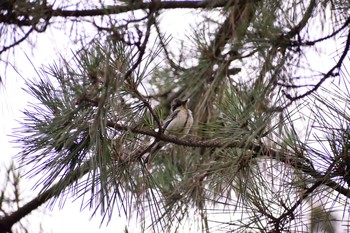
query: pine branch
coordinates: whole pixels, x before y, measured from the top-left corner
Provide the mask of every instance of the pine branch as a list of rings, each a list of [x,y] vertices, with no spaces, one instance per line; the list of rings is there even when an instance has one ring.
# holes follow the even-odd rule
[[[298,157],[294,156],[289,153],[284,153],[283,151],[279,151],[272,149],[266,147],[262,145],[249,145],[245,146],[239,141],[230,143],[226,143],[221,140],[205,140],[203,141],[191,139],[182,139],[176,138],[159,133],[155,131],[146,129],[134,128],[118,124],[117,123],[107,122],[107,126],[113,128],[117,130],[128,131],[135,133],[154,137],[158,140],[164,141],[179,145],[190,147],[213,148],[240,148],[253,151],[253,158],[261,157],[262,156],[271,157],[271,158],[286,164],[290,165],[296,169],[300,170],[316,179],[318,181],[332,189],[350,198],[350,191],[331,179],[328,173],[324,175],[314,169],[312,166],[306,165],[299,160],[291,160],[290,158]],[[202,180],[207,175],[201,174]]]
[[[121,6],[122,5],[114,6],[110,6],[106,8],[93,9],[75,10],[53,9],[51,5],[47,5],[45,1],[43,5],[27,3],[29,4],[21,7],[28,7],[29,11],[20,9],[20,11],[9,8],[4,8],[8,13],[4,14],[0,12],[0,22],[4,25],[14,25],[20,27],[25,27],[29,26],[32,27],[25,36],[8,46],[4,46],[0,51],[0,54],[14,47],[22,42],[35,30],[43,33],[53,17],[76,18],[86,17],[103,16],[125,13],[126,12],[140,10],[149,10],[152,12],[164,9],[205,9],[223,7],[227,7],[235,4],[237,0],[229,0],[231,1],[220,0],[216,1],[158,1],[146,2]],[[45,26],[41,30],[37,26],[42,18],[45,22]]]
[[[261,145],[242,146],[242,143],[238,142],[228,144],[218,140],[204,141],[188,140],[175,138],[161,134],[152,130],[145,129],[133,128],[110,122],[108,122],[107,125],[117,130],[129,131],[135,133],[151,136],[161,140],[184,146],[195,147],[220,148],[221,147],[232,148],[237,147],[254,151],[253,158],[264,156],[266,156],[289,165],[311,176],[317,180],[315,187],[317,187],[321,184],[325,185],[349,198],[350,198],[350,194],[349,190],[343,187],[334,181],[332,181],[328,175],[323,175],[310,166],[306,165],[299,161],[291,161],[291,156],[287,156],[283,152],[267,148]],[[10,232],[13,225],[32,211],[36,209],[47,201],[54,197],[59,196],[62,190],[77,181],[91,170],[91,159],[86,162],[79,167],[64,176],[64,178],[51,187],[40,194],[15,212],[0,219],[0,233]],[[152,145],[141,151],[134,156],[139,158],[150,150]],[[207,174],[201,174],[200,179],[203,180]],[[304,195],[308,195],[308,190]]]
[[[233,5],[238,1],[234,0],[229,1],[225,0],[218,0],[216,1],[160,1],[144,2],[133,5],[133,4],[122,6],[111,6],[107,8],[103,9],[97,9],[75,10],[67,10],[57,9],[52,11],[52,16],[69,17],[75,17],[98,16],[125,13],[125,12],[139,10],[149,10],[154,9],[158,10],[171,9],[197,9],[212,8],[225,7]]]
[[[33,211],[52,198],[60,195],[63,186],[67,187],[72,184],[78,180],[90,171],[91,160],[89,160],[82,165],[78,168],[70,172],[61,180],[54,185],[50,188],[41,193],[36,197],[20,208],[16,211],[4,217],[0,218],[0,233],[7,233],[11,231],[12,226],[19,221],[24,217]]]
[[[221,7],[227,7],[235,4],[238,0],[225,1],[227,0],[218,0],[214,1],[159,1],[145,2],[134,4],[124,5],[110,6],[105,8],[77,10],[65,10],[61,8],[54,9],[49,5],[36,5],[36,7],[43,7],[36,11],[14,12],[14,9],[5,9],[10,12],[7,14],[0,14],[0,22],[7,24],[11,24],[19,26],[32,26],[33,22],[29,19],[31,15],[30,14],[38,13],[42,10],[42,16],[59,17],[75,17],[77,18],[84,17],[103,16],[117,14],[138,10],[152,10],[175,9],[202,9],[206,8],[211,9]],[[32,7],[32,5],[28,4],[28,7]],[[18,19],[22,17],[23,19]],[[34,17],[37,19],[39,17]]]

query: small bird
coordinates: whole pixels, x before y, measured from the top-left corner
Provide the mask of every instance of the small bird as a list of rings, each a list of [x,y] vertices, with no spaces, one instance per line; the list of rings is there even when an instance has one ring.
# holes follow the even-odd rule
[[[181,99],[177,98],[172,101],[171,108],[171,113],[166,119],[163,124],[162,129],[162,131],[165,135],[174,136],[181,138],[185,137],[189,132],[192,126],[193,122],[193,118],[192,111],[188,109],[187,104],[187,103],[189,99]],[[161,148],[165,144],[157,143],[151,151],[149,155],[146,159],[147,163],[150,163],[150,159],[152,154],[153,154]]]
[[[167,119],[165,120],[162,128],[165,135],[173,135],[182,138],[186,136],[189,132],[192,126],[193,122],[193,118],[191,110],[188,109],[187,105],[188,99],[184,99],[184,100],[177,98],[172,101],[171,108],[171,113]]]

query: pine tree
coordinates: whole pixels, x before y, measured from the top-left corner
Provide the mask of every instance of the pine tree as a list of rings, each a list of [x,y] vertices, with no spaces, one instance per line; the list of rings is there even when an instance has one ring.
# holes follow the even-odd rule
[[[1,54],[5,54],[27,38],[31,33],[43,33],[60,17],[77,20],[79,24],[84,25],[83,18],[93,25],[97,35],[89,41],[82,40],[82,47],[73,53],[73,58],[61,57],[41,69],[36,79],[27,81],[27,90],[38,102],[23,110],[25,116],[21,128],[16,131],[17,142],[23,149],[17,158],[31,170],[29,175],[40,178],[41,194],[27,205],[0,219],[0,232],[10,231],[13,224],[45,202],[51,202],[67,196],[84,197],[95,211],[100,211],[106,221],[111,221],[113,214],[138,215],[141,220],[140,231],[153,232],[187,232],[190,228],[204,232],[245,232],[336,231],[334,211],[343,210],[342,222],[348,220],[347,211],[349,193],[349,92],[348,53],[350,45],[350,25],[349,5],[348,1],[250,1],[238,0],[218,1],[121,1],[113,6],[68,10],[42,2],[15,1],[1,4],[2,32],[17,27],[26,28],[21,32],[13,31],[14,41],[2,43]],[[171,101],[176,97],[190,98],[189,107],[193,112],[194,124],[188,136],[182,138],[162,134],[162,122],[169,113]],[[190,8],[195,20],[183,41],[173,40],[166,25],[162,24],[162,17],[170,11],[179,8]],[[158,142],[166,143],[153,157],[148,165],[144,160]],[[314,63],[313,58],[328,60],[330,55],[335,61],[326,68]],[[329,19],[333,20],[328,29],[325,25]]]

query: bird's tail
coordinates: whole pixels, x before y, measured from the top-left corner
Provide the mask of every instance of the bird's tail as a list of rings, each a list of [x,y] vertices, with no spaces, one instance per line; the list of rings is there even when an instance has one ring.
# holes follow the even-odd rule
[[[152,160],[157,153],[166,143],[159,141],[155,143],[155,144],[150,151],[148,155],[144,161],[145,165],[146,163],[148,167],[149,167],[152,161]]]

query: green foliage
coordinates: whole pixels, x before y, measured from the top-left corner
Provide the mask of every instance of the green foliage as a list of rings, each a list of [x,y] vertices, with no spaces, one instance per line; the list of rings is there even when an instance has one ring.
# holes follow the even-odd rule
[[[311,231],[314,232],[325,231],[323,232],[331,233],[336,232],[336,227],[334,226],[335,224],[336,218],[332,212],[326,211],[323,210],[322,207],[319,206],[317,207],[312,208],[311,217]]]
[[[71,62],[63,61],[63,66],[56,65],[45,68],[39,81],[28,82],[28,92],[39,101],[30,108],[24,111],[25,116],[23,128],[18,129],[17,135],[22,135],[18,140],[26,149],[19,155],[24,164],[33,166],[31,175],[41,175],[41,187],[48,189],[59,180],[65,180],[60,189],[54,191],[59,194],[68,189],[78,195],[86,195],[90,196],[91,205],[101,209],[102,213],[108,212],[110,215],[117,199],[122,203],[119,208],[129,215],[130,204],[124,202],[125,198],[130,200],[134,199],[133,195],[129,196],[126,192],[138,194],[143,192],[139,184],[144,168],[139,165],[131,169],[127,162],[123,162],[127,153],[144,141],[145,137],[139,138],[128,132],[118,132],[107,126],[108,122],[118,121],[127,126],[132,127],[143,119],[145,106],[129,93],[133,83],[137,83],[143,77],[134,77],[132,81],[126,82],[122,74],[130,64],[131,60],[125,47],[104,47],[98,43],[94,43],[91,48],[79,51]],[[81,181],[75,181],[68,177],[71,171],[81,169]],[[89,168],[88,173],[85,172],[86,164]],[[137,160],[136,157],[129,160]]]

